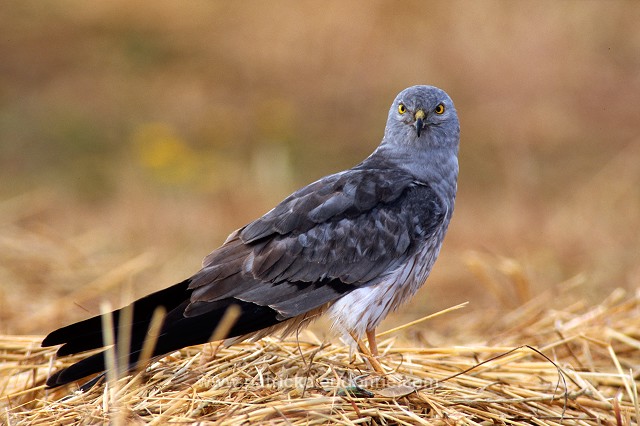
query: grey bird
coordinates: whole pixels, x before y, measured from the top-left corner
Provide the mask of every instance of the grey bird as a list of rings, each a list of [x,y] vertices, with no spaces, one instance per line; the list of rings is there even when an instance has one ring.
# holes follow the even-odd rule
[[[367,336],[372,354],[377,355],[375,329],[387,315],[416,293],[427,278],[438,255],[453,212],[458,174],[459,121],[452,100],[444,91],[432,86],[412,86],[400,92],[390,108],[382,142],[370,156],[351,169],[327,176],[293,193],[265,215],[232,233],[223,244],[204,259],[202,269],[182,282],[132,302],[133,319],[125,326],[130,327],[129,369],[137,366],[153,313],[158,306],[166,311],[152,355],[157,357],[185,347],[208,342],[227,309],[233,305],[239,307],[239,315],[225,336],[232,342],[250,338],[257,339],[277,331],[285,334],[296,330],[324,312],[330,315],[337,329],[358,339]],[[43,341],[42,346],[62,345],[56,354],[62,356],[105,347],[100,315],[51,332]],[[106,370],[104,350],[56,372],[47,381],[47,387],[60,386]],[[114,331],[117,337],[121,328],[122,309],[113,312]]]

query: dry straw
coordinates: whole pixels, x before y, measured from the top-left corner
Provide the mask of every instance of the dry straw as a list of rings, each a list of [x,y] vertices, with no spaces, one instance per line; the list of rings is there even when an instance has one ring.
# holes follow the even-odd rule
[[[116,376],[82,394],[71,387],[45,391],[43,383],[52,370],[72,363],[80,357],[54,360],[54,349],[39,347],[41,336],[0,336],[0,387],[3,423],[10,425],[89,424],[152,424],[210,422],[221,424],[278,423],[294,425],[311,424],[398,424],[523,425],[527,424],[636,425],[640,416],[637,394],[640,363],[640,298],[618,289],[599,305],[591,306],[578,302],[563,305],[564,309],[553,309],[550,295],[541,295],[504,316],[498,345],[488,343],[465,346],[426,348],[397,343],[401,329],[382,334],[380,364],[386,374],[375,373],[366,357],[350,354],[349,346],[324,343],[308,331],[289,341],[268,338],[227,348],[214,344],[180,350],[118,380]],[[452,320],[460,329],[460,335],[498,340],[495,335],[483,336],[482,324],[484,319],[469,311]]]

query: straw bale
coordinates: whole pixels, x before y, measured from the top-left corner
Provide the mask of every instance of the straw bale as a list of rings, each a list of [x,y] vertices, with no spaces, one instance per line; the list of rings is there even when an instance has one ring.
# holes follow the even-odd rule
[[[382,354],[379,361],[386,374],[376,374],[364,353],[351,354],[349,345],[320,341],[312,332],[305,332],[293,339],[281,340],[271,337],[226,348],[215,343],[184,349],[154,362],[142,370],[82,393],[75,386],[45,391],[44,382],[52,370],[69,364],[84,355],[55,360],[54,349],[38,347],[42,336],[0,336],[0,388],[3,420],[7,425],[82,424],[108,423],[115,424],[189,424],[213,422],[225,425],[259,423],[299,425],[306,424],[400,424],[521,425],[525,424],[630,425],[639,422],[638,383],[640,376],[640,297],[616,289],[609,298],[596,306],[583,303],[554,303],[547,293],[511,311],[487,333],[479,313],[466,312],[456,317],[460,335],[479,343],[441,347],[418,347],[402,337],[403,329],[380,335]]]

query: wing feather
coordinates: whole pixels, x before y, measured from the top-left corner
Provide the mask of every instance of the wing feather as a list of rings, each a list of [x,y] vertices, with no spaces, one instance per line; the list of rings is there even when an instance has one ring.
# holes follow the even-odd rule
[[[185,316],[205,313],[207,304],[231,297],[277,310],[281,319],[299,315],[333,300],[361,285],[366,285],[392,271],[407,260],[415,251],[419,241],[429,237],[443,221],[446,212],[442,202],[428,185],[417,184],[411,175],[398,169],[355,168],[320,180],[294,193],[267,214],[234,233],[223,246],[205,258],[203,269],[193,277],[189,288],[193,290],[190,306],[186,308]]]

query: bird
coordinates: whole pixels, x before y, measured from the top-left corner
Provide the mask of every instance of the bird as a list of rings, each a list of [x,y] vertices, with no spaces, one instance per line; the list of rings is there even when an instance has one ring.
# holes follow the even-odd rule
[[[367,338],[371,355],[378,356],[375,330],[384,318],[413,296],[427,279],[438,255],[453,213],[457,189],[460,124],[453,101],[445,91],[434,86],[418,85],[401,90],[391,105],[381,143],[367,158],[352,168],[322,178],[294,192],[264,215],[231,233],[224,243],[204,258],[201,269],[184,281],[140,298],[127,307],[132,310],[132,319],[125,325],[123,308],[112,312],[114,334],[118,336],[125,326],[130,327],[128,370],[137,368],[154,311],[160,306],[165,312],[151,356],[157,358],[185,347],[207,343],[228,309],[233,306],[238,310],[237,318],[224,336],[230,344],[247,339],[258,339],[277,332],[283,335],[296,331],[320,315],[329,315],[337,331],[356,340]],[[106,371],[105,357],[106,349],[101,316],[96,316],[52,331],[42,342],[43,347],[60,345],[55,356],[61,357],[101,348],[105,349],[53,373],[46,381],[47,388],[55,388]]]

